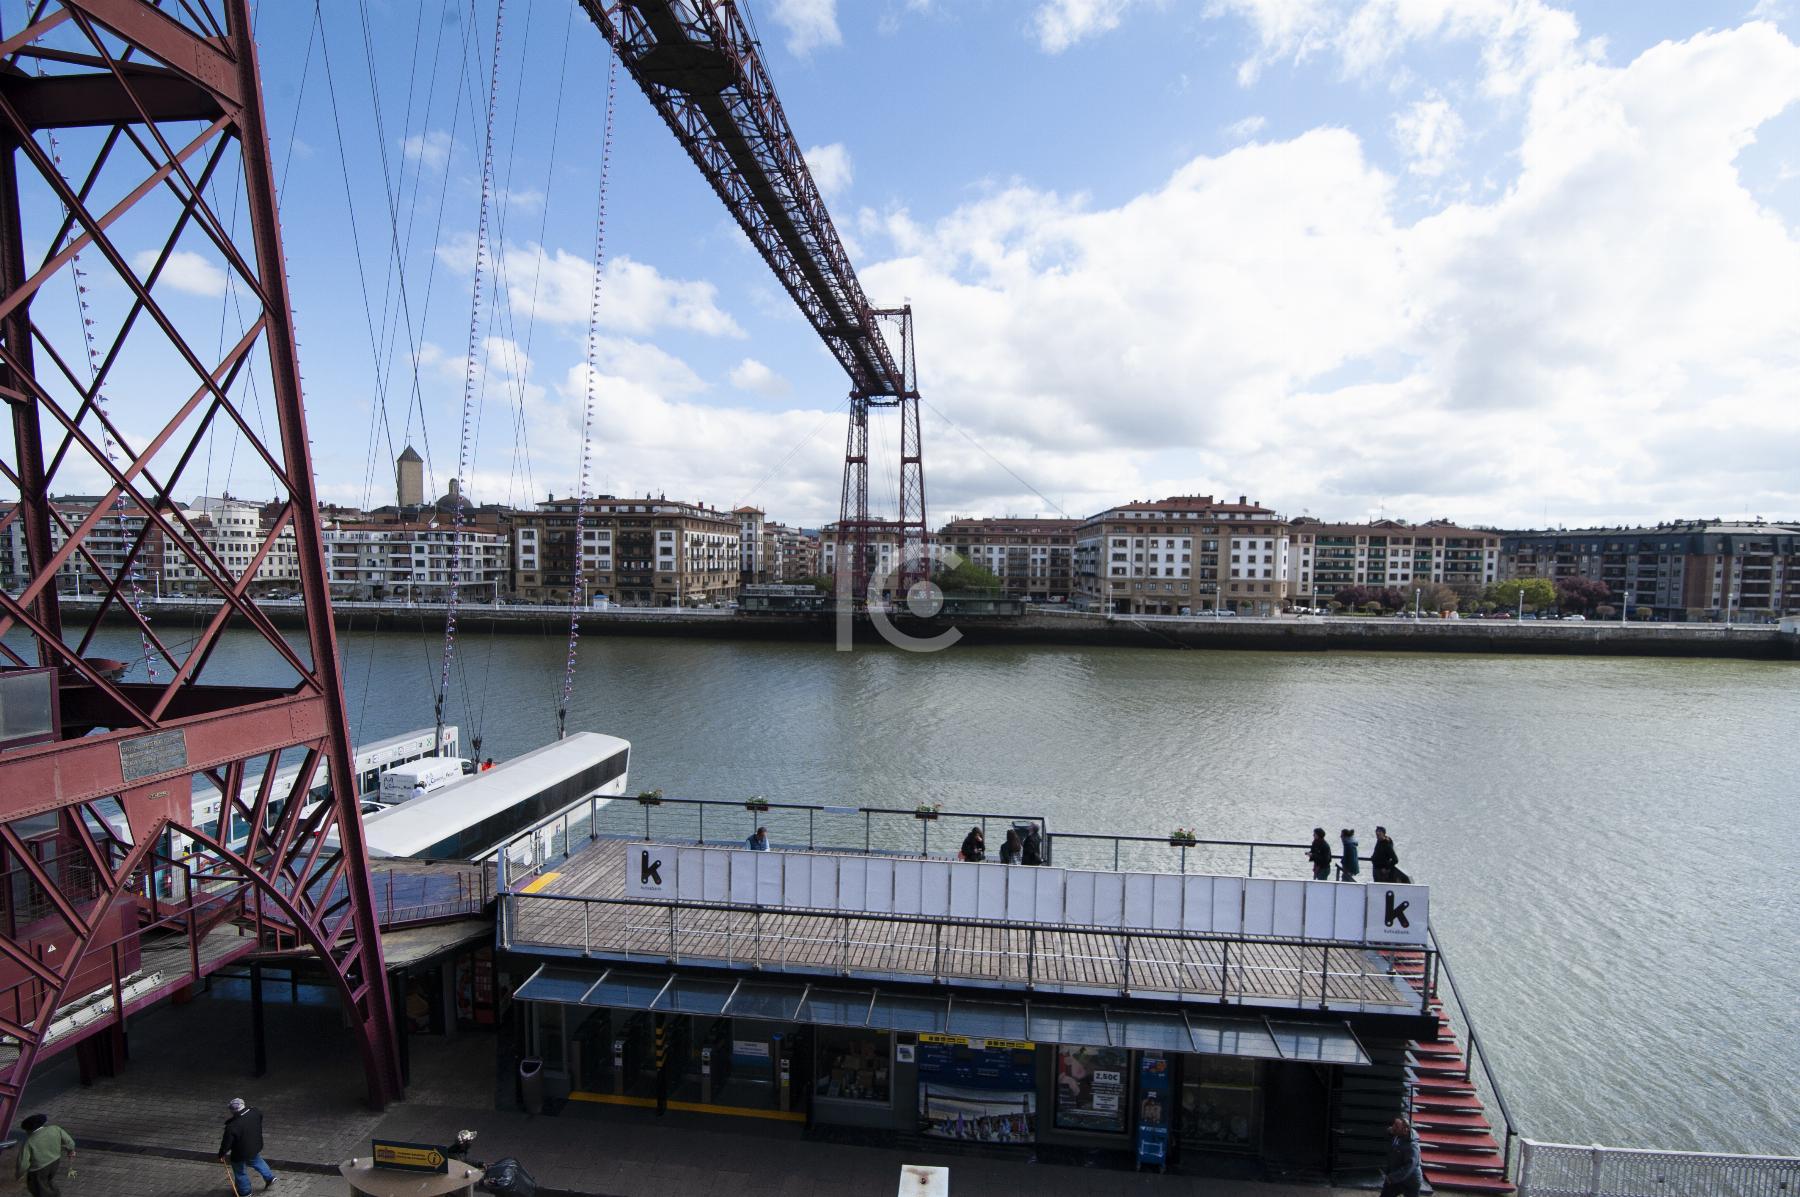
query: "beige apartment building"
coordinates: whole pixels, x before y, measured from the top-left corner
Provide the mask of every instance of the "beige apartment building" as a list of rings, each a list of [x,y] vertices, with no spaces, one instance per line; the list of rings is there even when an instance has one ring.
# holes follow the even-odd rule
[[[1416,525],[1387,519],[1363,523],[1329,523],[1308,516],[1291,520],[1291,592],[1297,605],[1326,606],[1340,589],[1351,586],[1406,588],[1427,582],[1444,583],[1465,594],[1476,594],[1501,576],[1501,533],[1462,527],[1443,519]]]
[[[893,579],[898,567],[900,550],[898,533],[885,529],[870,531],[869,540],[873,558],[871,562],[874,579]],[[833,578],[837,575],[840,559],[851,556],[849,538],[844,536],[841,546],[838,524],[826,524],[821,530],[819,538],[820,554],[820,574]]]
[[[710,606],[736,601],[741,576],[740,523],[737,515],[700,504],[656,498],[619,498],[604,496],[587,500],[581,513],[580,544],[576,537],[578,499],[547,500],[532,511],[513,513],[513,591],[526,602],[567,603],[575,593],[577,551],[588,600],[635,607]]]
[[[446,522],[426,523],[327,522],[322,534],[332,595],[357,600],[403,599],[421,601],[447,601],[453,580],[462,601],[492,601],[510,586],[510,546],[507,534],[492,528],[466,528],[458,532]]]
[[[1287,523],[1272,510],[1241,496],[1236,503],[1218,501],[1211,496],[1191,495],[1121,504],[1083,520],[1074,534],[1074,602],[1088,609],[1118,614],[1178,615],[1187,612],[1227,611],[1247,615],[1268,615],[1280,611],[1289,599],[1288,560],[1290,545]]]
[[[781,584],[792,584],[821,575],[819,536],[779,523],[765,523],[763,533],[765,541],[766,582]]]
[[[1072,592],[1075,533],[1081,522],[1070,518],[958,518],[943,526],[937,534],[937,544],[989,570],[1002,580],[1005,596],[1035,602],[1067,602]]]

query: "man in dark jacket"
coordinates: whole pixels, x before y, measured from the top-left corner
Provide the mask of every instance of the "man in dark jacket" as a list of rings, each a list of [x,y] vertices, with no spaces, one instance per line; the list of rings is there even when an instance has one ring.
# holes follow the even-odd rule
[[[1379,1197],[1419,1197],[1422,1173],[1419,1137],[1405,1118],[1396,1117],[1390,1125],[1390,1143],[1382,1172],[1384,1182]]]
[[[1036,866],[1043,864],[1043,850],[1039,827],[1034,822],[1026,829],[1021,850],[1020,864]]]
[[[1376,831],[1377,842],[1369,858],[1374,882],[1391,883],[1397,880],[1395,873],[1398,863],[1397,850],[1385,827],[1377,826]]]
[[[263,1178],[265,1191],[276,1183],[276,1177],[262,1157],[263,1143],[263,1117],[260,1111],[250,1107],[240,1098],[233,1098],[229,1104],[229,1116],[224,1125],[224,1131],[218,1153],[220,1160],[228,1164],[232,1172],[238,1197],[249,1197],[252,1188],[247,1171],[252,1168]]]
[[[1333,857],[1333,853],[1323,828],[1315,827],[1313,834],[1313,838],[1308,851],[1308,855],[1312,865],[1313,880],[1329,880]]]

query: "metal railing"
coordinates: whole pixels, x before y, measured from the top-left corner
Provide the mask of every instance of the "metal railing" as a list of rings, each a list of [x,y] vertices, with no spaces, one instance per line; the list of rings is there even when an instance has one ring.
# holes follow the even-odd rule
[[[1539,1142],[1522,1138],[1518,1183],[1521,1197],[1653,1197],[1659,1193],[1677,1197],[1789,1197],[1800,1185],[1800,1157],[1626,1149]]]
[[[1296,1008],[1331,1009],[1335,1001],[1426,1013],[1432,997],[1428,984],[1404,1003],[1389,963],[1365,944],[1145,929],[1130,930],[893,913],[774,909],[741,904],[502,892],[499,931],[501,948],[670,965],[707,964],[809,974],[974,982],[1032,989],[1096,991],[1123,997],[1146,993],[1222,1003],[1291,1004]]]
[[[1199,873],[1234,875],[1241,860],[1244,876],[1255,876],[1258,851],[1262,850],[1266,876],[1271,874],[1268,866],[1271,853],[1282,852],[1281,863],[1292,867],[1283,871],[1310,875],[1310,863],[1306,856],[1309,843],[1196,838],[1189,840],[1166,836],[1151,836],[1057,832],[1050,836],[1054,862],[1058,867],[1189,873],[1190,855]],[[1176,867],[1172,871],[1167,867],[1172,854]],[[1231,861],[1223,867],[1215,867],[1219,861]],[[1090,845],[1098,846],[1098,851],[1090,850]]]
[[[1434,928],[1427,931],[1432,951],[1427,963],[1428,970],[1433,960],[1438,974],[1445,984],[1439,985],[1434,978],[1426,987],[1441,993],[1447,991],[1450,999],[1446,1009],[1453,1009],[1453,1018],[1461,1023],[1465,1036],[1462,1080],[1476,1087],[1484,1103],[1498,1116],[1503,1128],[1501,1155],[1503,1175],[1513,1176],[1513,1148],[1522,1138],[1493,1070],[1491,1058],[1482,1041],[1470,1010],[1458,988],[1448,959],[1438,942]]]

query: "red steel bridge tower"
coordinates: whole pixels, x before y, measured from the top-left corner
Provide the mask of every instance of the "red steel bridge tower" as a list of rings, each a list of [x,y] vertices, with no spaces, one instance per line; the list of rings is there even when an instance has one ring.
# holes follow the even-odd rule
[[[377,1105],[400,1094],[400,1068],[354,785],[338,784],[325,802],[308,801],[324,766],[334,780],[353,777],[271,159],[247,0],[43,0],[27,6],[25,25],[0,30],[0,392],[13,435],[0,446],[0,538],[20,528],[25,558],[0,587],[0,1072],[0,1128],[9,1125],[34,1061],[67,1047],[104,1045],[130,1010],[270,942],[313,949],[334,981],[360,1040],[370,1097]],[[197,529],[198,515],[176,503],[217,477],[228,451],[276,496],[271,516],[247,531],[242,553],[224,554]],[[296,560],[307,625],[297,644],[282,635],[253,599],[252,581],[275,554]],[[218,600],[216,615],[178,640],[146,616],[145,590],[177,575]],[[196,825],[191,799],[199,783],[225,797],[216,831]],[[219,656],[228,657],[284,684],[252,687],[220,680]],[[100,658],[122,638],[101,623],[123,617],[137,661]],[[58,589],[73,581],[99,596],[78,606]],[[194,302],[195,261],[216,297]],[[50,500],[71,490],[94,497],[75,510]],[[222,831],[236,819],[248,834],[235,840]],[[225,630],[245,632],[219,654]]]
[[[579,0],[614,47],[627,69],[844,369],[851,383],[838,542],[840,580],[847,574],[860,601],[878,564],[877,538],[886,532],[896,540],[901,587],[928,572],[925,497],[911,308],[879,309],[869,304],[756,50],[757,38],[737,5],[729,0]],[[869,499],[869,424],[871,409],[895,408],[901,425],[897,515],[893,520],[872,518]]]

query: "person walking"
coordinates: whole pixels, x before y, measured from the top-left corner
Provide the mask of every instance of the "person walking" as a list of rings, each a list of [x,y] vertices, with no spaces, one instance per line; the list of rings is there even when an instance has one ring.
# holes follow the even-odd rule
[[[1308,855],[1312,865],[1312,876],[1314,880],[1329,880],[1334,855],[1322,827],[1315,827],[1312,841],[1308,850]]]
[[[979,862],[985,860],[985,838],[979,826],[971,828],[961,845],[961,858],[968,862]]]
[[[1017,829],[1008,829],[1000,854],[1000,861],[1004,864],[1016,864],[1020,863],[1023,845]]]
[[[769,845],[765,828],[760,826],[746,839],[746,847],[752,851],[769,851]]]
[[[1340,868],[1342,880],[1349,882],[1360,881],[1360,866],[1359,845],[1353,828],[1343,828],[1340,833],[1341,847]]]
[[[232,1098],[228,1105],[229,1115],[226,1121],[218,1153],[219,1159],[228,1165],[232,1173],[238,1197],[249,1197],[251,1186],[248,1173],[252,1168],[263,1178],[265,1191],[276,1183],[277,1178],[262,1157],[264,1132],[263,1117],[260,1111],[248,1106],[241,1098]]]
[[[1420,1139],[1405,1117],[1396,1117],[1390,1125],[1390,1143],[1382,1172],[1383,1182],[1379,1197],[1419,1197],[1422,1173]]]
[[[1398,868],[1399,859],[1395,845],[1384,826],[1376,826],[1377,842],[1370,856],[1370,862],[1373,879],[1379,883],[1404,882],[1410,880]]]
[[[17,1177],[24,1179],[31,1197],[60,1197],[57,1177],[65,1159],[72,1159],[75,1154],[75,1143],[63,1128],[50,1123],[46,1115],[39,1113],[26,1117],[19,1126],[26,1135],[18,1150]]]

